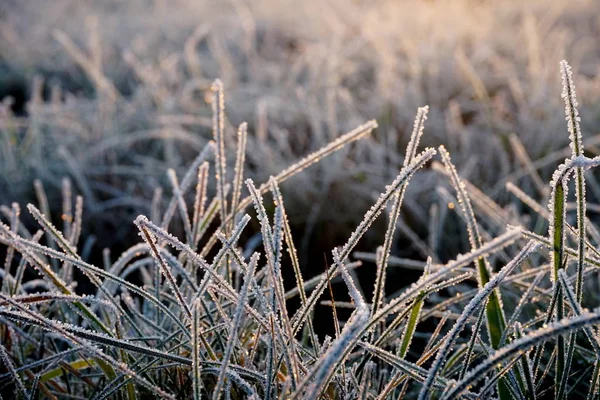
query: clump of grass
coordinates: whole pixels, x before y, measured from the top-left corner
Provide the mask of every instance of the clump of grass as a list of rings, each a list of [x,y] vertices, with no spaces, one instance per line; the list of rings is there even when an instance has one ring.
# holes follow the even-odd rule
[[[26,206],[40,228],[32,233],[25,227],[18,204],[2,208],[7,223],[0,223],[0,242],[5,248],[0,297],[0,387],[20,398],[185,398],[239,399],[243,398],[378,399],[406,397],[453,399],[464,398],[536,399],[552,395],[556,399],[583,396],[597,398],[600,384],[600,342],[596,328],[600,313],[583,308],[596,298],[585,298],[585,277],[594,274],[600,263],[594,226],[586,219],[585,169],[600,166],[600,159],[584,156],[573,82],[568,64],[562,61],[561,75],[572,154],[557,170],[550,185],[549,213],[512,183],[508,188],[549,222],[547,235],[527,230],[527,221],[515,217],[459,176],[444,146],[438,149],[449,181],[456,191],[458,222],[462,219],[471,250],[445,263],[399,259],[390,254],[409,181],[438,153],[432,148],[417,152],[429,108],[419,108],[403,166],[343,245],[332,250],[333,264],[320,276],[304,279],[279,185],[314,163],[370,133],[378,124],[367,122],[259,185],[244,177],[247,125],[240,126],[232,181],[228,179],[224,92],[221,81],[213,83],[214,137],[180,180],[174,170],[167,170],[172,195],[163,211],[158,190],[150,219],[142,214],[133,221],[142,239],[113,262],[107,250],[102,267],[87,262],[79,254],[83,199],[78,197],[73,205],[70,181],[63,181],[63,230],[52,224],[42,184],[35,182],[41,207]],[[383,244],[373,257],[363,252],[355,255],[375,262],[376,279],[371,304],[351,271],[362,264],[352,260],[354,249],[373,223],[389,204],[391,209]],[[330,301],[330,306],[351,308],[350,318],[336,322],[336,337],[321,339],[315,333],[314,309],[324,292],[340,274],[352,301]],[[385,280],[389,267],[405,263],[424,270],[420,279],[392,296],[385,293]],[[262,249],[246,248],[240,241],[249,225],[251,204],[260,225]],[[577,226],[569,225],[567,187],[575,175]],[[95,288],[88,295],[77,294],[73,270],[80,270]],[[282,269],[293,268],[295,289],[286,291]],[[209,202],[207,186],[211,170],[217,182],[216,194]],[[180,238],[168,232],[178,214],[182,228]],[[300,308],[291,313],[288,302],[298,296]],[[192,205],[185,202],[196,183]],[[503,302],[502,298],[518,298],[518,302]],[[445,199],[453,194],[440,188]],[[434,330],[423,330],[433,322]],[[245,180],[248,195],[243,197]]]

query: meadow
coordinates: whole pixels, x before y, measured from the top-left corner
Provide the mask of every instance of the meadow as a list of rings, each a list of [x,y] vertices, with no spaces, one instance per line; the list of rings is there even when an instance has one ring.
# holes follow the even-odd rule
[[[305,1],[302,6],[286,1],[177,2],[147,1],[82,3],[66,0],[49,3],[33,0],[0,4],[0,259],[0,397],[28,398],[397,399],[555,399],[600,397],[599,227],[600,187],[595,172],[600,163],[600,81],[597,40],[600,30],[600,8],[595,1],[485,2]]]

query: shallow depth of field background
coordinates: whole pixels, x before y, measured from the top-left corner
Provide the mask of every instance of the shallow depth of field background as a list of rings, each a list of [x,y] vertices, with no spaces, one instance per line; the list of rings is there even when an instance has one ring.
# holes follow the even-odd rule
[[[281,185],[307,278],[324,270],[332,247],[342,244],[377,195],[397,175],[418,105],[431,106],[422,145],[446,144],[461,175],[502,204],[509,196],[504,188],[508,179],[538,199],[542,197],[516,157],[511,134],[516,134],[532,161],[540,160],[539,173],[545,185],[568,143],[560,90],[559,60],[568,59],[573,68],[588,155],[600,154],[600,46],[600,2],[591,0],[489,1],[346,1],[302,0],[153,1],[3,0],[0,9],[0,204],[34,202],[33,179],[40,178],[51,198],[50,205],[59,217],[61,180],[68,176],[77,192],[85,195],[84,238],[88,238],[88,258],[99,258],[103,247],[111,246],[115,255],[138,239],[132,221],[139,213],[148,213],[155,187],[166,183],[166,168],[175,168],[180,175],[212,135],[209,85],[217,76],[224,82],[226,93],[227,134],[234,139],[236,125],[249,121],[248,174],[259,182],[366,120],[377,119],[379,126],[375,133]],[[448,208],[448,202],[433,188],[447,179],[429,168],[411,182],[403,208],[401,228],[392,254],[419,260],[432,253],[442,262],[469,248],[466,235],[453,234],[457,224],[450,224],[433,250],[427,223],[431,210]],[[383,217],[360,245],[369,252],[382,243],[385,223]],[[411,282],[409,276],[390,271],[387,294]],[[360,272],[362,286],[371,291],[375,271],[369,263]],[[588,198],[591,219],[600,196],[591,189]]]

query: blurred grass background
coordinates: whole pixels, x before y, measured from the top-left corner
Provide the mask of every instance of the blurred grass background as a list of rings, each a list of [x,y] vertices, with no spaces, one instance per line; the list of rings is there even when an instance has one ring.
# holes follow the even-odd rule
[[[501,203],[507,196],[504,185],[508,179],[538,198],[537,183],[523,173],[523,161],[514,154],[520,143],[530,159],[538,160],[540,180],[547,183],[568,141],[560,92],[559,60],[567,58],[574,69],[584,132],[591,156],[599,154],[600,84],[600,2],[593,0],[476,1],[472,0],[442,1],[204,0],[148,1],[4,0],[0,6],[0,204],[34,202],[33,179],[40,178],[49,194],[51,207],[59,214],[62,179],[67,176],[86,199],[84,234],[96,238],[95,254],[108,245],[117,253],[137,239],[131,221],[140,213],[148,213],[156,187],[168,187],[165,168],[174,168],[180,177],[200,149],[212,138],[209,87],[214,78],[221,77],[226,89],[227,134],[234,138],[236,125],[249,121],[248,173],[259,182],[366,120],[376,118],[380,126],[374,134],[281,186],[305,268],[322,273],[325,254],[345,239],[384,186],[397,174],[418,105],[430,105],[423,146],[446,144],[462,176]],[[400,235],[392,254],[419,259],[430,253],[444,261],[469,247],[464,237],[445,231],[435,249],[430,249],[430,214],[448,209],[448,199],[433,189],[445,178],[430,169],[411,182],[401,217]],[[383,242],[384,220],[361,245],[370,251]],[[589,202],[600,203],[592,181]],[[457,229],[455,224],[445,224],[441,229]]]

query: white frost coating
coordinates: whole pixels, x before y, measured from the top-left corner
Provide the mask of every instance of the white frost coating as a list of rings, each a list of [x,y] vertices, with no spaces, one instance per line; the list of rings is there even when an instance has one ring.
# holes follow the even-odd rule
[[[589,169],[600,166],[600,156],[598,156],[591,158],[581,155],[565,159],[563,163],[559,165],[553,174],[550,184],[551,188],[555,188],[558,183],[565,184],[565,181],[567,181],[574,169],[579,168]],[[553,209],[549,207],[551,211]]]
[[[113,281],[139,295],[158,307],[164,312],[188,334],[187,330],[179,318],[175,317],[171,310],[147,291],[129,282],[81,260],[70,256],[56,250],[43,246],[38,243],[18,237],[15,237],[14,244],[20,247],[19,251],[26,257],[30,257],[31,250],[40,252],[52,258],[71,263],[79,268],[84,272]],[[35,258],[30,258],[31,262],[35,263],[37,262]],[[41,265],[46,269],[50,270],[49,266]],[[149,226],[154,226],[151,222]],[[57,286],[60,288],[64,286]]]
[[[28,304],[34,304],[47,303],[52,301],[75,302],[91,303],[105,306],[111,308],[113,312],[119,314],[119,312],[113,303],[98,298],[98,297],[91,295],[84,295],[82,296],[74,294],[64,294],[52,292],[40,292],[36,293],[29,293],[22,295],[13,296],[13,299],[20,302]],[[0,305],[4,305],[4,303],[0,301]]]
[[[300,171],[317,162],[327,155],[341,148],[347,144],[369,134],[374,129],[378,127],[376,120],[371,120],[338,138],[324,147],[313,153],[287,168],[274,177],[278,183],[280,183]],[[263,192],[263,186],[262,184],[259,191]],[[267,190],[266,184],[264,190]]]
[[[232,216],[236,211],[237,205],[241,196],[241,192],[243,180],[245,159],[247,142],[247,123],[243,122],[239,127],[238,134],[238,143],[236,155],[236,161],[234,169],[234,177],[231,210]]]
[[[403,165],[405,167],[411,163],[415,156],[417,151],[418,146],[424,130],[424,124],[427,119],[427,116],[429,109],[428,105],[418,108],[417,114],[414,123],[413,131],[408,145],[407,147]]]
[[[363,327],[369,319],[369,310],[362,296],[356,287],[352,278],[342,260],[340,260],[337,249],[333,249],[334,262],[338,265],[348,289],[349,293],[357,307],[355,312],[344,327],[338,339],[334,341],[323,356],[317,361],[315,366],[312,370],[298,387],[293,399],[299,398],[302,394],[303,389],[308,385],[307,393],[301,398],[314,399],[318,398],[322,387],[334,369],[342,360],[349,347],[354,345],[356,339],[363,331]]]
[[[255,206],[256,214],[261,226],[261,231],[263,238],[262,242],[264,247],[268,263],[269,269],[272,275],[273,284],[274,290],[269,297],[270,304],[274,305],[275,295],[277,294],[281,300],[283,297],[283,284],[276,278],[281,275],[277,273],[279,272],[278,262],[280,258],[280,250],[276,252],[275,245],[276,247],[274,236],[273,229],[270,225],[263,202],[263,198],[251,179],[247,179],[245,182],[249,190],[250,194]]]
[[[576,168],[582,168],[587,169],[600,166],[600,157],[589,158],[581,155],[569,159],[565,159],[564,163],[562,164],[554,171],[550,185],[552,189],[551,196],[548,204],[548,208],[553,215],[555,211],[556,197],[557,188],[559,184],[563,187],[563,200],[564,204],[562,211],[562,215],[558,218],[564,223],[566,216],[566,201],[568,190],[567,181]],[[582,181],[582,193],[579,193],[579,188],[577,189],[578,193],[578,202],[583,206],[583,210],[578,208],[578,230],[582,225],[581,214],[585,212],[585,205],[583,199],[585,195],[585,190]],[[549,231],[550,238],[553,238],[556,227],[554,225],[555,216],[550,218]],[[564,226],[559,228],[563,230],[561,242],[564,242]],[[555,257],[555,252],[552,252],[552,257]]]
[[[591,158],[581,155],[580,156],[574,157],[571,159],[572,163],[571,167],[576,168],[576,167],[580,168],[591,169],[591,168],[600,166],[600,156],[598,156]]]
[[[237,296],[234,289],[220,276],[216,272],[213,266],[210,265],[190,248],[189,246],[181,242],[176,237],[165,231],[148,220],[146,216],[139,215],[134,222],[136,225],[146,227],[151,232],[162,240],[168,243],[176,249],[186,253],[190,260],[200,266],[216,280],[218,284],[224,286],[228,292]]]
[[[289,255],[291,259],[295,277],[296,279],[296,286],[295,288],[298,292],[303,306],[305,306],[307,300],[305,290],[305,285],[300,268],[297,252],[293,242],[293,240],[282,196],[276,180],[274,179],[270,179],[271,190],[275,204],[280,210],[282,228]],[[312,333],[312,323],[309,321],[309,328]],[[289,298],[287,293],[283,293],[286,298]],[[317,342],[313,342],[315,345]]]
[[[225,187],[226,183],[226,163],[224,129],[224,94],[222,82],[217,78],[210,87],[213,94],[212,111],[213,109],[213,130],[214,140],[216,144],[216,174],[218,195],[220,202],[221,224],[226,220],[227,212]]]
[[[576,99],[575,86],[572,77],[572,71],[567,61],[563,60],[560,63],[560,67],[562,82],[562,92],[561,96],[565,103],[565,110],[566,120],[568,124],[568,129],[570,137],[570,146],[575,156],[581,156],[583,152],[582,136],[579,124],[580,120],[579,113],[577,109],[578,104]]]
[[[386,362],[389,363],[418,382],[424,382],[427,373],[427,370],[418,365],[405,360],[393,354],[378,347],[361,340],[358,344],[365,349]],[[446,379],[438,376],[435,383],[435,386],[443,389],[451,382]]]
[[[207,198],[206,194],[207,190],[208,174],[209,170],[209,166],[208,162],[204,162],[198,169],[197,180],[193,210],[192,229],[194,237],[194,241],[193,244],[195,245],[198,232],[198,226],[200,219],[204,214],[205,206]]]
[[[535,277],[533,281],[529,284],[527,289],[521,297],[514,310],[512,315],[505,326],[509,327],[516,323],[517,319],[519,316],[523,307],[526,305],[534,289],[538,288],[539,283],[545,275],[547,271],[540,271]],[[500,342],[503,343],[506,339],[506,335],[509,330],[507,329],[503,334],[502,338]]]

